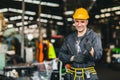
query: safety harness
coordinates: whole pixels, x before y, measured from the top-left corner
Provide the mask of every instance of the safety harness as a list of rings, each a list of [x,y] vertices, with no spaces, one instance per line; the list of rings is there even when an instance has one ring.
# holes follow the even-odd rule
[[[82,78],[82,80],[85,80],[85,75],[86,77],[86,78],[90,78],[90,74],[96,74],[96,69],[95,71],[94,67],[82,68],[76,68],[70,67],[70,69],[67,69],[67,72],[73,74],[74,76],[74,80],[76,80],[78,78]]]

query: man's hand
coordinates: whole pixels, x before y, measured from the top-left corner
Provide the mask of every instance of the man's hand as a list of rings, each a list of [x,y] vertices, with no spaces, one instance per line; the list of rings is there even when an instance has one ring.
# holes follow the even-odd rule
[[[78,63],[82,63],[85,62],[85,55],[81,53],[82,54],[74,55],[73,61]]]
[[[94,52],[93,45],[89,40],[85,45],[86,50],[89,52],[91,56],[94,56]]]
[[[93,46],[91,42],[89,40],[85,45],[86,50],[89,52],[91,51]]]

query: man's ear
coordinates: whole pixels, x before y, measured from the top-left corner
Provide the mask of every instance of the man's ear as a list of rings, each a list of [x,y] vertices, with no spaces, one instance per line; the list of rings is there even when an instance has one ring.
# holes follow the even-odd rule
[[[73,23],[73,26],[75,26],[75,23]]]
[[[88,26],[88,20],[86,21],[87,23]]]

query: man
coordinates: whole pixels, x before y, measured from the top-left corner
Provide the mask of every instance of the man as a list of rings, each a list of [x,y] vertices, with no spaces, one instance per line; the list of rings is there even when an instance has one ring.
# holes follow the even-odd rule
[[[88,28],[87,28],[89,16],[87,10],[84,8],[78,8],[73,15],[74,23],[73,25],[75,26],[76,30],[74,33],[72,33],[66,37],[64,42],[60,50],[59,55],[59,59],[65,64],[70,64],[70,67],[67,72],[68,72],[67,75],[67,80],[98,80],[98,78],[96,72],[94,68],[95,64],[95,61],[100,59],[102,55],[102,48],[101,39],[99,35],[93,31]]]
[[[0,35],[3,35],[3,32],[6,27],[6,23],[5,18],[3,14],[4,13],[0,13]]]

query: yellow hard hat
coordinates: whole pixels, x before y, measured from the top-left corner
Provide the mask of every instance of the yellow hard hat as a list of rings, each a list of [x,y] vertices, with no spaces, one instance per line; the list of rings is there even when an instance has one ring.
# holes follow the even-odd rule
[[[76,19],[89,19],[89,16],[88,11],[84,8],[78,8],[73,15],[73,18]]]

